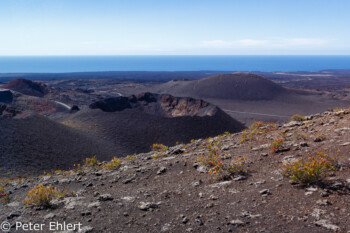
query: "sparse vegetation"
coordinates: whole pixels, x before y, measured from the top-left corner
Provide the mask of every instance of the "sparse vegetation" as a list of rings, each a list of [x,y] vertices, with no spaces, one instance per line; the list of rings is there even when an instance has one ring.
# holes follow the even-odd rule
[[[158,144],[156,143],[151,146],[153,152],[154,151],[159,151],[157,152],[162,151],[166,151],[168,148],[169,147],[162,144]]]
[[[326,177],[328,173],[335,169],[332,163],[332,159],[326,154],[322,152],[318,152],[315,156],[308,155],[306,159],[301,159],[295,162],[283,165],[284,170],[283,173],[285,176],[289,177],[295,181],[300,183],[304,185],[308,185],[316,183],[322,181]]]
[[[326,135],[324,133],[320,134],[322,133],[317,133],[315,136],[314,140],[318,142],[320,141],[324,141],[326,139]]]
[[[44,184],[39,184],[29,191],[24,201],[24,203],[28,206],[45,207],[45,208],[50,206],[50,201],[56,198],[62,197],[66,195],[66,191],[61,191],[57,188],[52,186],[53,185],[47,186],[42,185]]]
[[[282,150],[285,140],[282,138],[278,138],[280,139],[275,139],[271,144],[271,152],[277,153],[275,152],[278,152],[281,148]]]
[[[166,146],[162,144],[160,144],[156,143],[151,146],[152,151],[158,152],[153,156],[153,158],[157,158],[162,157],[165,155],[167,150],[168,150],[168,146]]]
[[[220,156],[217,154],[210,153],[206,154],[201,154],[196,160],[201,163],[202,166],[210,167],[214,167],[220,160]]]
[[[88,167],[92,167],[96,165],[96,164],[100,162],[101,161],[97,160],[96,155],[90,158],[86,158],[85,161],[85,165]]]
[[[241,135],[241,143],[248,141],[250,141],[256,139],[257,136],[262,135],[266,135],[267,133],[272,131],[276,129],[276,127],[275,123],[271,123],[265,124],[262,122],[255,122],[247,129],[243,130],[242,134]]]
[[[115,157],[111,160],[111,161],[101,166],[101,168],[105,168],[107,170],[116,170],[120,168],[122,161]]]
[[[296,115],[293,115],[290,121],[295,121],[300,122],[305,121],[305,117],[298,114],[294,114]]]
[[[222,156],[218,154],[218,147],[223,145],[216,140],[212,138],[207,138],[205,146],[208,150],[208,153],[200,155],[196,160],[198,162],[203,166],[209,168],[209,174],[216,180],[227,180],[237,175],[247,173],[246,164],[246,158],[241,157],[237,157],[235,160],[227,162],[222,162],[222,157],[225,158],[229,156],[225,156],[227,155]]]
[[[293,139],[300,140],[302,139],[305,140],[307,139],[307,136],[299,131],[300,130],[296,130],[296,131],[292,137],[291,136],[292,141]]]
[[[0,185],[0,199],[3,203],[7,203],[8,202],[8,198],[9,194],[6,190],[5,185],[1,184]]]
[[[136,154],[131,155],[133,156],[127,155],[125,158],[125,162],[133,162],[135,159]]]
[[[246,165],[246,158],[240,157],[239,157],[235,159],[235,160],[228,163],[224,163],[219,159],[215,162],[214,166],[209,170],[209,174],[213,176],[214,179],[219,180],[227,180],[237,175],[244,174],[247,172],[245,165]]]

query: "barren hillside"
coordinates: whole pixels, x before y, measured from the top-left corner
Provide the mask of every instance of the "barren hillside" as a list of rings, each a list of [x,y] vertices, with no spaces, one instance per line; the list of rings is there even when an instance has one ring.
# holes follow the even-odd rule
[[[284,94],[284,95],[288,94],[288,91],[282,87],[263,77],[254,74],[246,73],[235,73],[233,74],[225,74],[213,76],[210,77],[192,81],[180,80],[171,81],[167,83],[156,86],[154,91],[158,93],[165,93],[172,94],[176,96],[186,96],[204,99],[213,98],[231,100],[261,100],[259,101],[275,99]]]
[[[79,170],[69,171],[28,179],[17,180],[13,182],[2,180],[5,185],[8,204],[0,204],[0,222],[7,221],[14,231],[16,221],[24,222],[46,223],[44,230],[50,221],[73,223],[81,223],[81,232],[279,232],[350,232],[349,198],[350,192],[350,164],[349,157],[350,145],[349,130],[350,116],[348,110],[338,110],[304,117],[295,117],[295,121],[282,125],[256,123],[242,133],[221,135],[213,138],[195,140],[188,144],[182,144],[169,148],[157,145],[153,151],[125,159],[102,163],[91,160]],[[51,185],[61,190],[68,189],[64,197],[51,201],[49,206],[44,208],[30,205],[26,208],[21,202],[26,196],[29,190],[38,184]],[[287,171],[296,173],[294,179]],[[310,171],[310,173],[299,173],[302,171]],[[304,165],[298,167],[298,162]]]

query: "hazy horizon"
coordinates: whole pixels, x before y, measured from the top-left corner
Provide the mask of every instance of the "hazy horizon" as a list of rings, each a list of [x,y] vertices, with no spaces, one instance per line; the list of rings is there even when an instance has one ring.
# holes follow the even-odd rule
[[[270,0],[264,1],[255,0],[241,1],[235,1],[223,0],[216,2],[205,0],[200,1],[196,0],[189,1],[181,0],[174,2],[154,0],[146,1],[137,0],[133,1],[115,1],[109,0],[95,1],[91,0],[61,1],[37,0],[14,0],[0,3],[0,26],[3,35],[0,39],[0,56],[78,56],[155,55],[316,55],[350,55],[350,32],[346,29],[350,20],[348,12],[350,8],[350,2],[345,0],[333,1],[317,0],[303,1],[299,0],[289,1]]]
[[[350,56],[343,55],[339,56],[329,55],[321,56],[313,55],[309,56],[301,55],[271,55],[267,56],[259,55],[210,55],[206,56],[202,55],[149,55],[151,56],[143,55],[139,56],[133,55],[125,56],[6,56],[0,56],[0,73],[16,73],[20,72],[27,73],[37,72],[39,73],[84,72],[107,71],[200,71],[204,70],[209,71],[264,71],[268,72],[279,71],[304,71],[334,69],[350,69]]]

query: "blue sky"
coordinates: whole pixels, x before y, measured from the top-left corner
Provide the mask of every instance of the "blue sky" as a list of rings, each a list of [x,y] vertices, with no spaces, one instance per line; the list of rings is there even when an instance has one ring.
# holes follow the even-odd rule
[[[0,56],[12,55],[220,55],[307,54],[314,55],[323,54],[350,55],[350,30],[348,30],[350,21],[350,0],[188,0],[56,0],[1,0],[0,5]]]

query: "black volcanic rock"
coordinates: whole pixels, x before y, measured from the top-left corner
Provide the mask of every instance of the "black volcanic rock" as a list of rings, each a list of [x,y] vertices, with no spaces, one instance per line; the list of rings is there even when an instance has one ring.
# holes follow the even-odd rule
[[[127,97],[117,97],[105,99],[94,103],[90,105],[90,109],[100,109],[105,112],[113,112],[122,111],[126,109],[137,109],[140,111],[153,115],[157,115],[165,117],[197,116],[209,116],[214,115],[218,108],[202,100],[190,98],[191,97],[175,97],[167,94],[161,95],[147,92]]]
[[[71,114],[72,113],[79,111],[80,111],[80,109],[77,105],[73,105],[70,110]]]
[[[89,106],[92,109],[101,109],[102,111],[109,112],[121,111],[128,108],[131,108],[130,101],[130,99],[126,97],[117,97],[113,98],[110,98],[95,102]]]
[[[16,115],[21,113],[22,112],[16,109],[16,108],[12,106],[8,106],[5,104],[0,104],[0,118],[4,118],[7,117],[11,118],[16,116]]]
[[[32,80],[20,79],[15,79],[10,82],[4,85],[3,88],[4,88],[19,92],[26,95],[34,96],[38,97],[42,97],[49,93],[51,90],[51,88],[42,83],[36,82],[30,81]]]
[[[13,99],[13,95],[11,91],[9,90],[4,89],[0,89],[0,102],[7,103],[11,103]]]
[[[0,115],[2,115],[2,113],[6,110],[7,106],[6,104],[0,104]]]

